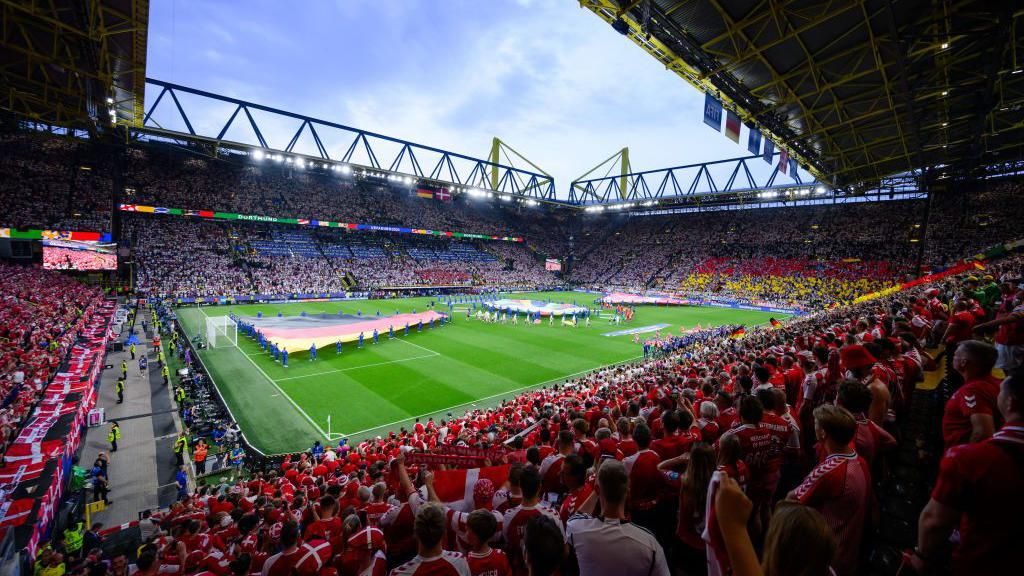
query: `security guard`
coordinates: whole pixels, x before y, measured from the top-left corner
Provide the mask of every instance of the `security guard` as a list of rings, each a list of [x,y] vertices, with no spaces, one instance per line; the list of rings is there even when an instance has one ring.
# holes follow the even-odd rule
[[[182,431],[174,442],[173,449],[176,460],[176,466],[180,466],[184,465],[184,456],[188,446],[188,442],[184,431]]]
[[[132,343],[129,348],[131,359],[134,360],[136,359],[136,347],[135,343]]]
[[[124,398],[125,382],[125,378],[121,376],[117,381],[115,390],[117,394],[118,398],[117,403],[119,404],[123,403]]]
[[[108,432],[107,439],[111,446],[111,452],[116,452],[118,448],[117,443],[121,437],[121,433],[119,425],[116,421],[111,421],[111,426]]]
[[[127,364],[126,360],[122,360],[121,365],[122,378],[126,378],[127,374]]]
[[[180,411],[184,406],[184,402],[186,398],[186,394],[184,389],[180,384],[175,387],[174,393],[174,397]]]
[[[161,372],[163,380],[163,385],[166,386],[169,384],[169,370],[167,365],[164,363]]]
[[[79,522],[73,527],[68,527],[64,532],[64,544],[65,552],[70,556],[77,556],[81,551],[83,542],[84,530],[83,522]]]

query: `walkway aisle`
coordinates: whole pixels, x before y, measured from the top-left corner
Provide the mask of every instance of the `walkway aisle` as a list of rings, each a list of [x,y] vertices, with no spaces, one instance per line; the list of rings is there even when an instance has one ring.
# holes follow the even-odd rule
[[[140,511],[169,505],[175,499],[173,460],[169,448],[178,432],[178,423],[171,404],[170,389],[163,386],[156,360],[157,352],[149,346],[150,337],[141,331],[142,319],[151,314],[147,308],[139,308],[136,329],[141,341],[136,347],[136,359],[132,360],[127,345],[123,352],[110,352],[104,361],[111,366],[102,373],[97,406],[104,408],[107,424],[87,430],[78,465],[90,471],[98,453],[104,452],[110,455],[109,473],[111,506],[93,516],[93,520],[110,527],[138,519]],[[122,359],[129,363],[123,404],[117,404],[116,384]],[[122,435],[117,452],[111,452],[107,437],[111,421],[118,421]],[[140,372],[137,359],[144,354],[148,356],[149,365],[147,373]],[[158,463],[158,452],[161,448],[165,453]]]

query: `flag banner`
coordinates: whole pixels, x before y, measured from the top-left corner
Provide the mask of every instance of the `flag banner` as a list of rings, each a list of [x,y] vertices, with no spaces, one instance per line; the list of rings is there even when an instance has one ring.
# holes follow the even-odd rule
[[[789,165],[788,160],[788,154],[786,150],[780,148],[780,157],[778,165],[778,169],[782,174],[786,174]]]
[[[434,194],[434,199],[441,201],[451,201],[452,198],[450,193],[446,188],[442,188],[437,190]]]
[[[387,335],[390,330],[404,330],[405,326],[415,327],[421,322],[425,325],[441,322],[442,317],[448,319],[447,315],[432,311],[416,313],[410,313],[387,316],[371,317],[354,315],[332,315],[269,317],[241,317],[237,319],[242,324],[260,332],[267,341],[291,353],[308,352],[312,346],[318,349],[335,345],[339,342],[350,342],[359,341],[361,334],[364,341],[371,341],[375,329],[379,335]]]
[[[434,195],[432,191],[427,189],[417,189],[416,196],[426,199],[433,199]]]
[[[789,174],[795,178],[796,178],[797,174],[798,165],[796,159],[790,158],[789,163],[790,170]]]
[[[432,467],[437,466],[456,466],[465,468],[482,466],[484,463],[484,459],[473,456],[465,456],[453,454],[425,453],[419,452],[411,452],[406,455],[406,463],[409,465],[424,465]]]
[[[774,142],[769,139],[765,139],[764,144],[763,158],[765,162],[771,164],[773,160],[774,152],[775,147]]]
[[[730,110],[726,113],[725,135],[736,143],[738,144],[740,135],[741,125],[740,117],[735,113]]]
[[[704,123],[713,128],[717,131],[721,131],[722,115],[722,105],[720,101],[709,93],[705,93],[704,118]]]
[[[326,220],[298,218],[284,218],[271,216],[239,214],[235,213],[147,206],[132,204],[120,204],[118,208],[123,212],[145,213],[194,217],[219,220],[240,220],[245,221],[310,226],[342,228],[350,230],[368,230],[401,233],[504,241],[522,243],[524,238],[516,236],[500,236],[377,225],[335,222]],[[20,230],[8,228],[0,228],[0,238],[31,239],[56,238],[110,242],[110,233],[90,232],[74,232],[31,230]],[[417,192],[417,196],[444,201],[451,201],[451,193],[444,188],[437,191],[423,190]]]
[[[435,453],[472,457],[483,459],[488,459],[494,462],[499,461],[507,452],[501,448],[484,449],[475,447],[454,445],[443,445],[435,449]]]
[[[782,322],[781,322],[773,317],[769,319],[770,326],[771,325],[774,329],[778,329],[782,327]]]
[[[508,478],[510,465],[506,465],[467,469],[439,470],[434,472],[434,488],[439,500],[460,511],[468,512],[472,511],[474,506],[473,492],[478,479],[489,479],[494,486],[502,486]]]
[[[745,336],[746,332],[745,327],[741,326],[730,333],[730,338],[735,339],[739,339]]]
[[[749,131],[748,138],[748,142],[747,146],[750,153],[756,156],[760,154],[761,139],[761,135],[760,131],[752,127],[748,127]]]

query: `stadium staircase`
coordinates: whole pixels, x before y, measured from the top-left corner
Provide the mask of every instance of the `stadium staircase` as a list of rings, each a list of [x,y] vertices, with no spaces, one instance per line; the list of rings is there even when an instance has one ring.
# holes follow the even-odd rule
[[[910,411],[898,432],[898,447],[883,463],[886,472],[875,480],[875,504],[870,517],[874,527],[868,531],[865,549],[868,556],[866,565],[868,574],[889,576],[908,573],[905,568],[901,573],[902,552],[914,548],[917,542],[919,514],[930,498],[931,483],[936,476],[943,449],[941,430],[942,409],[950,393],[946,366],[940,366],[939,370],[927,373],[924,382],[919,383],[914,393]],[[933,357],[937,351],[931,350]]]

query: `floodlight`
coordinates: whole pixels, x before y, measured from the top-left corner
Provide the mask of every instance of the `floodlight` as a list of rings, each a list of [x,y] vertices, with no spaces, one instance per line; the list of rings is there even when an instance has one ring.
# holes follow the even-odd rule
[[[252,154],[253,159],[259,161],[263,160],[265,156],[264,152],[261,150],[254,150]]]
[[[340,167],[340,171],[343,175],[347,175],[351,174],[352,170],[350,166],[346,164]]]

